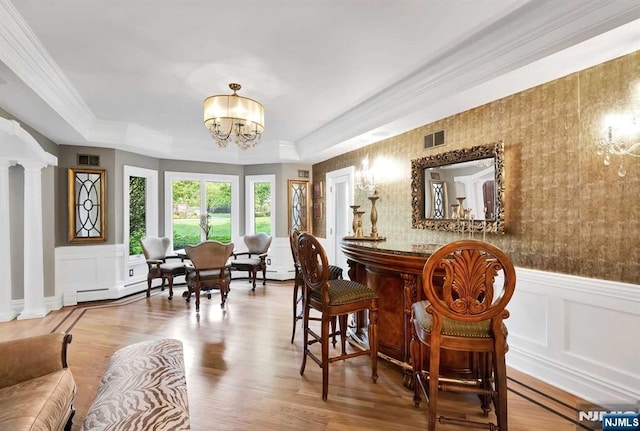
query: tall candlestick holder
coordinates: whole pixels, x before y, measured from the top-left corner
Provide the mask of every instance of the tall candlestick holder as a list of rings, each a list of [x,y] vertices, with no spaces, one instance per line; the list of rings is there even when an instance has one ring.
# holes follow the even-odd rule
[[[366,212],[364,211],[356,211],[356,224],[355,237],[358,238],[363,238],[364,236],[362,226],[362,215]]]
[[[376,202],[379,198],[378,194],[376,189],[373,195],[367,198],[371,201],[372,208],[371,209],[370,218],[372,226],[371,227],[371,232],[370,236],[373,240],[378,238],[377,224],[378,216],[376,206],[375,207]]]
[[[352,231],[354,236],[356,236],[357,226],[357,214],[358,210],[360,207],[360,205],[350,205],[350,209],[351,208],[353,212]]]

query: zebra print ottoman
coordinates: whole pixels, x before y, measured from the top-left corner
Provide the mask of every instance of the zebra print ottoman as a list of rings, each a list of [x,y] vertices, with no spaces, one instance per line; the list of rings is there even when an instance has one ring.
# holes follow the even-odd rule
[[[81,431],[92,431],[107,430],[111,431],[172,430],[189,430],[190,426],[182,344],[179,340],[163,339],[143,342],[127,346],[119,350],[113,355],[82,425]]]

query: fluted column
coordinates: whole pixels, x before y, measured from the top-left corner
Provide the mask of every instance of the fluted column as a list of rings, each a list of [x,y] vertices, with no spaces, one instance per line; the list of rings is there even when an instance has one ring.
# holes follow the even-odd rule
[[[42,220],[42,170],[46,165],[39,163],[23,163],[24,169],[24,308],[17,319],[24,319],[44,317],[48,312],[44,304],[44,264]]]
[[[4,238],[0,243],[0,321],[8,321],[13,319],[17,313],[11,308],[12,294],[11,261],[10,223],[9,188],[9,168],[14,164],[6,160],[0,160],[0,201],[4,205],[4,209],[0,211],[0,238]]]

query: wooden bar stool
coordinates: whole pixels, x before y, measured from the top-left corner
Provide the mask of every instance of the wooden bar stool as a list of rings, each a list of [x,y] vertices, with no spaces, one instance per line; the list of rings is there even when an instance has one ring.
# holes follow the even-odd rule
[[[329,280],[329,266],[326,254],[323,248],[316,238],[307,233],[301,233],[298,240],[298,254],[304,281],[303,348],[303,359],[299,375],[304,375],[307,357],[311,357],[322,369],[322,399],[326,401],[328,393],[328,372],[330,363],[362,355],[370,355],[371,361],[372,381],[377,382],[378,320],[378,296],[376,292],[361,284],[350,280]],[[369,348],[351,353],[347,353],[345,347],[347,314],[368,311],[369,318],[368,329]],[[329,327],[331,320],[337,317],[339,319],[342,345],[341,354],[329,357],[329,345],[331,334]],[[318,334],[309,328],[309,316],[311,308],[321,312],[321,333]],[[321,357],[317,356],[309,350],[309,345],[321,342]],[[310,334],[313,340],[308,340]]]
[[[493,245],[473,240],[460,240],[442,246],[431,255],[424,266],[422,274],[423,289],[427,300],[414,303],[412,309],[413,334],[411,342],[411,352],[414,377],[414,402],[417,408],[420,403],[420,391],[426,396],[428,401],[427,431],[435,431],[436,422],[466,425],[485,428],[494,431],[508,431],[507,410],[507,389],[505,355],[507,351],[507,330],[503,322],[510,314],[505,308],[513,295],[516,279],[513,263],[505,253]],[[475,393],[479,395],[484,416],[488,416],[491,402],[495,408],[497,424],[440,416],[436,415],[439,390],[468,393]],[[442,350],[451,350],[473,352],[479,359],[475,379],[463,383],[448,380],[444,383],[440,381],[440,361]],[[422,369],[426,346],[429,348],[429,373]]]
[[[299,262],[298,253],[298,239],[300,235],[300,231],[295,228],[292,228],[289,235],[290,243],[295,270],[294,286],[293,291],[293,320],[291,342],[292,344],[294,341],[297,322],[303,318],[303,310],[301,306],[304,304],[304,282]],[[343,269],[334,265],[329,265],[329,280],[342,279],[343,277]],[[332,321],[332,330],[335,334],[335,318]],[[333,338],[333,344],[335,347],[336,341],[335,336]]]

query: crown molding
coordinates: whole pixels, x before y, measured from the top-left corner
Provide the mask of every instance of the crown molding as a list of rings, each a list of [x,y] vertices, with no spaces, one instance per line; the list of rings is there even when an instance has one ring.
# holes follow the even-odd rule
[[[335,153],[344,152],[345,145],[351,148],[367,145],[381,139],[365,139],[360,136],[384,124],[395,122],[420,110],[438,105],[442,100],[463,92],[610,30],[640,18],[640,5],[636,2],[618,2],[611,0],[587,0],[567,2],[547,1],[530,2],[499,20],[470,39],[462,41],[456,46],[435,56],[432,60],[410,75],[297,141],[298,152],[303,159],[317,159],[317,148],[333,148]],[[471,109],[476,105],[461,104],[462,110]],[[523,82],[521,91],[536,84],[528,86]],[[413,127],[429,123],[424,120]],[[405,129],[394,133],[398,134],[411,129]]]
[[[0,55],[4,63],[30,88],[46,103],[83,136],[87,135],[95,120],[95,116],[65,75],[9,0],[0,0]]]
[[[38,39],[34,33],[9,0],[0,0],[0,58],[15,74],[20,79],[88,142],[66,143],[72,145],[102,146],[145,154],[153,154],[159,156],[166,156],[171,153],[173,137],[132,123],[98,120],[75,88]]]

